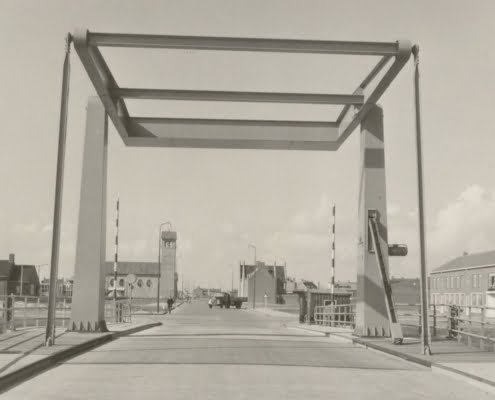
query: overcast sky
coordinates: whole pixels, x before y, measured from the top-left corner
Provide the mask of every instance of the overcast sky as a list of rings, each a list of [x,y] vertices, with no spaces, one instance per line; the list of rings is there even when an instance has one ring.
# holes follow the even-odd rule
[[[495,105],[495,52],[493,48],[495,1],[345,1],[128,1],[15,1],[0,0],[0,114],[1,118],[0,179],[3,190],[0,211],[0,260],[13,251],[19,263],[49,264],[56,162],[61,78],[65,35],[80,26],[93,31],[169,34],[384,41],[407,39],[421,46],[426,216],[429,270],[465,251],[491,250],[495,245],[495,170],[493,116]],[[289,275],[327,283],[329,278],[331,203],[337,204],[337,280],[354,280],[356,271],[359,142],[357,130],[338,152],[324,152],[126,148],[111,125],[109,142],[107,258],[113,257],[114,203],[119,194],[121,207],[120,260],[154,261],[157,256],[158,224],[170,220],[178,233],[179,271],[187,284],[230,287],[231,269],[241,261],[252,262],[253,254],[247,244],[256,244],[258,260],[286,262]],[[333,56],[167,51],[107,50],[103,52],[120,86],[231,90],[266,90],[351,93],[375,60]],[[409,244],[410,256],[391,260],[391,274],[397,276],[418,276],[417,204],[413,107],[413,73],[410,61],[380,101],[384,109],[389,227],[389,241]],[[77,57],[73,51],[63,211],[60,274],[67,277],[73,273],[81,175],[86,99],[95,92]],[[131,115],[268,118],[332,119],[336,111],[330,107],[314,107],[181,102],[147,103],[128,102]]]

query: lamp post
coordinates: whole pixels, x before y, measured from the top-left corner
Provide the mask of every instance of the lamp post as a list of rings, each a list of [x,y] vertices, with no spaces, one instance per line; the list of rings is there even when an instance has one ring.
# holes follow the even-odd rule
[[[160,291],[161,271],[161,236],[162,228],[163,226],[168,224],[170,226],[170,230],[172,226],[171,222],[167,221],[168,222],[161,223],[159,227],[158,244],[158,274],[157,295],[157,313],[159,313],[160,307]]]
[[[254,250],[254,268],[255,266],[253,277],[253,309],[255,308],[255,304],[256,288],[256,269],[257,263],[256,250],[256,246],[252,244],[250,244],[249,243],[248,248],[253,248]]]
[[[20,294],[18,295],[22,296],[23,294],[23,273],[24,267],[25,266],[21,265],[20,283]]]

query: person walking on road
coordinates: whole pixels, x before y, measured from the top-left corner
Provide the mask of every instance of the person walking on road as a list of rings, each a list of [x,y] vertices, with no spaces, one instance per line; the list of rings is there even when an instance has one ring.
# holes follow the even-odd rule
[[[169,298],[168,298],[167,302],[168,308],[168,312],[170,313],[172,312],[172,308],[174,301],[175,300],[171,297]]]

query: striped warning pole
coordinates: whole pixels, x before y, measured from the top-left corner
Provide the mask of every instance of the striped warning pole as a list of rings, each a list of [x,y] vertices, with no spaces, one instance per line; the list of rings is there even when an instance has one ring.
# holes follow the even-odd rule
[[[331,291],[332,299],[333,300],[335,285],[335,230],[336,210],[335,203],[332,208],[333,221],[332,226],[332,240],[331,259],[332,257],[331,264],[331,280],[330,287]]]
[[[114,265],[113,264],[114,280],[114,301],[116,301],[117,295],[117,283],[118,261],[118,249],[119,227],[119,198],[117,198],[116,207],[116,227],[115,244]]]

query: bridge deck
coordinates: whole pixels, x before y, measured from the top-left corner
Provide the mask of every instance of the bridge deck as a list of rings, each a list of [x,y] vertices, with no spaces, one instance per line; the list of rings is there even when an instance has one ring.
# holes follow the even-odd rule
[[[72,359],[5,393],[4,399],[25,399],[35,392],[37,399],[107,399],[111,398],[144,400],[163,398],[186,399],[257,399],[348,398],[371,399],[382,398],[407,399],[487,399],[492,396],[475,387],[442,375],[432,373],[431,369],[378,353],[335,339],[318,336],[311,332],[297,331],[288,327],[298,317],[286,316],[270,316],[245,310],[208,308],[204,301],[181,306],[170,315],[160,317],[163,325],[109,343]]]

